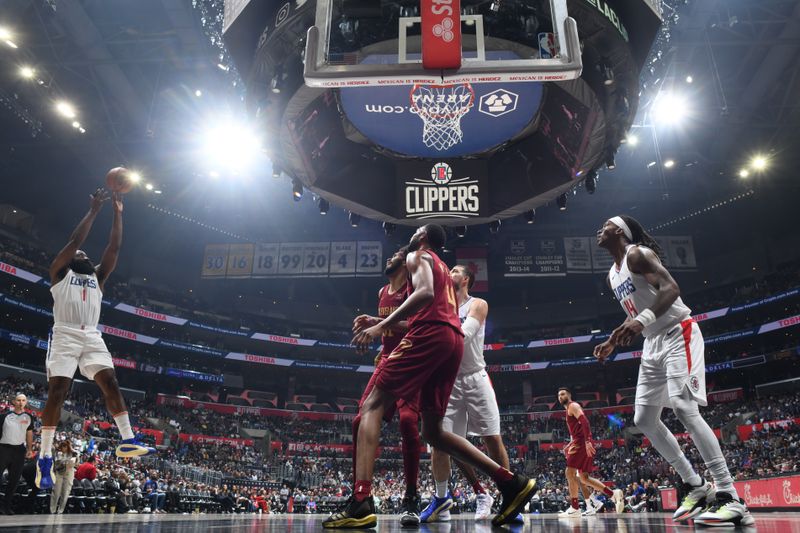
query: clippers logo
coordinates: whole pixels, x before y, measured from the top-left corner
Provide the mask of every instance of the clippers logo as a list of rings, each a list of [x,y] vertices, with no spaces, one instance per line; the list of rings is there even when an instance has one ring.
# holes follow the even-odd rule
[[[454,24],[452,18],[443,18],[440,24],[433,25],[432,31],[433,35],[441,39],[445,42],[449,43],[454,40],[455,35],[453,31]]]
[[[479,112],[493,117],[497,117],[511,112],[516,109],[519,97],[517,94],[503,89],[499,89],[481,96],[479,104]]]
[[[447,185],[452,178],[452,168],[446,163],[442,162],[434,165],[431,171],[431,177],[434,182],[438,185]]]
[[[406,181],[404,189],[405,211],[405,217],[416,219],[444,217],[451,218],[467,218],[479,216],[480,211],[479,188],[479,183],[477,179],[466,177],[453,179],[453,171],[449,164],[440,161],[431,168],[430,180],[417,178],[412,181]]]
[[[691,389],[695,392],[698,392],[700,387],[698,378],[696,376],[692,376],[690,379],[690,385]]]

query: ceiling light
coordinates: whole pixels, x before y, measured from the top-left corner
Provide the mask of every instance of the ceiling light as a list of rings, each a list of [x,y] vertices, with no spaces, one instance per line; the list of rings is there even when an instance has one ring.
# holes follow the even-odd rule
[[[76,117],[76,112],[73,106],[69,103],[65,101],[61,101],[56,103],[56,110],[63,116],[71,119]]]
[[[565,211],[567,207],[567,197],[566,193],[564,193],[557,197],[557,204],[558,206],[560,211]]]
[[[28,66],[24,66],[20,68],[20,74],[23,78],[30,79],[34,77],[35,75],[35,70],[32,68]]]
[[[145,185],[146,190],[151,191],[155,188],[154,187],[152,184],[149,183]]]
[[[10,31],[5,27],[0,27],[0,39],[5,40],[11,39],[12,35]]]
[[[652,162],[648,163],[647,168],[651,168],[657,164],[655,161],[650,161]]]
[[[740,178],[745,178],[749,177],[750,174],[748,170],[746,169],[741,169],[738,174]]]
[[[201,92],[203,91],[199,90],[200,89],[196,90],[194,94],[195,94],[196,97],[201,97],[203,93]]]
[[[757,155],[751,160],[751,165],[754,170],[761,171],[767,168],[768,162],[765,157],[761,155]]]
[[[304,190],[303,185],[297,178],[292,180],[292,194],[294,202],[299,202],[303,195]]]
[[[690,83],[689,84],[693,83],[693,77],[690,75],[689,74],[686,78],[686,83]]]
[[[141,181],[141,175],[137,172],[131,172],[130,175],[130,179],[135,183],[137,183]]]
[[[535,209],[531,209],[527,211],[526,211],[525,215],[526,223],[529,224],[534,224],[535,222],[536,213]]]
[[[670,93],[660,93],[656,98],[652,105],[651,114],[655,121],[661,124],[676,124],[681,121],[688,115],[689,111],[686,99],[679,95]]]
[[[350,211],[349,215],[349,219],[350,225],[354,228],[358,226],[361,220],[361,215],[358,214]]]
[[[664,167],[666,168],[670,168],[674,167],[675,163],[675,161],[671,159],[669,159],[664,162]]]
[[[160,190],[155,190],[153,192],[156,194],[160,194],[158,195],[162,194],[162,191]]]
[[[72,127],[76,129],[80,128],[81,126],[80,122],[76,121],[73,121],[72,123]]]
[[[18,45],[12,41],[10,40],[6,40],[5,43],[10,47],[16,49],[18,48]]]
[[[626,137],[627,143],[631,146],[637,146],[639,141],[638,137],[636,135],[630,134]]]
[[[320,214],[325,216],[328,212],[330,207],[329,202],[325,199],[320,197],[318,204]]]
[[[77,128],[79,129],[80,133],[84,134],[85,132],[86,134],[86,129],[82,127]]]

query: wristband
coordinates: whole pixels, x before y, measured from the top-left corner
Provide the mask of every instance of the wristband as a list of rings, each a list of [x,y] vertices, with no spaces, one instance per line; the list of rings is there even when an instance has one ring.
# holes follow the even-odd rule
[[[651,325],[656,321],[656,317],[653,311],[649,309],[645,309],[636,316],[633,320],[639,321],[645,328]]]

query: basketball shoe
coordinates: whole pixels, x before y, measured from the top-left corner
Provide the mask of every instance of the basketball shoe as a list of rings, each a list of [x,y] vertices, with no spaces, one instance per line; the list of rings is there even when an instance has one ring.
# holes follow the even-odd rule
[[[420,504],[420,500],[418,495],[414,494],[413,496],[406,495],[402,502],[402,511],[400,521],[402,527],[417,526],[420,524],[419,508]]]
[[[154,454],[157,452],[155,448],[149,447],[137,439],[130,439],[122,440],[116,448],[115,453],[117,457],[121,458],[140,457]]]
[[[54,484],[53,457],[43,456],[40,455],[36,463],[36,472],[35,483],[38,488],[43,489],[48,489],[52,488]]]
[[[692,518],[703,511],[703,510],[713,499],[713,489],[711,483],[704,480],[702,484],[698,486],[693,486],[685,482],[682,487],[682,493],[685,495],[679,507],[675,512],[672,519],[677,522],[682,522]]]
[[[491,515],[491,510],[494,503],[494,499],[488,494],[484,493],[477,494],[476,503],[475,521],[487,520]]]
[[[449,510],[453,505],[453,501],[450,492],[448,491],[444,498],[435,497],[435,494],[430,503],[420,515],[420,522],[424,523],[441,522],[450,521],[450,514]]]
[[[377,518],[375,513],[374,500],[372,496],[369,496],[360,502],[356,501],[355,497],[351,497],[341,509],[341,510],[331,515],[322,522],[323,528],[330,529],[350,529],[373,528],[377,525]]]
[[[714,527],[751,526],[756,522],[742,501],[734,499],[732,495],[726,492],[717,492],[715,501],[699,515],[694,520],[695,524]]]
[[[519,474],[514,474],[513,478],[506,482],[501,482],[497,484],[502,496],[502,504],[498,513],[492,520],[492,525],[497,526],[503,525],[515,520],[517,516],[533,496],[538,489],[537,487],[536,480],[528,478]]]
[[[580,517],[582,513],[579,508],[575,508],[570,505],[567,510],[558,513],[558,518],[565,518]]]

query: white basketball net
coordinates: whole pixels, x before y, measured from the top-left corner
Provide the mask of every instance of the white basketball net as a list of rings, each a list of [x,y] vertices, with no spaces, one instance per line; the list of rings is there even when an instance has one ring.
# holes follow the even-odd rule
[[[452,85],[415,85],[410,92],[412,110],[424,121],[423,136],[423,141],[426,146],[440,151],[444,151],[461,142],[463,138],[463,133],[460,126],[461,119],[472,107],[474,100],[474,92],[469,83]]]

